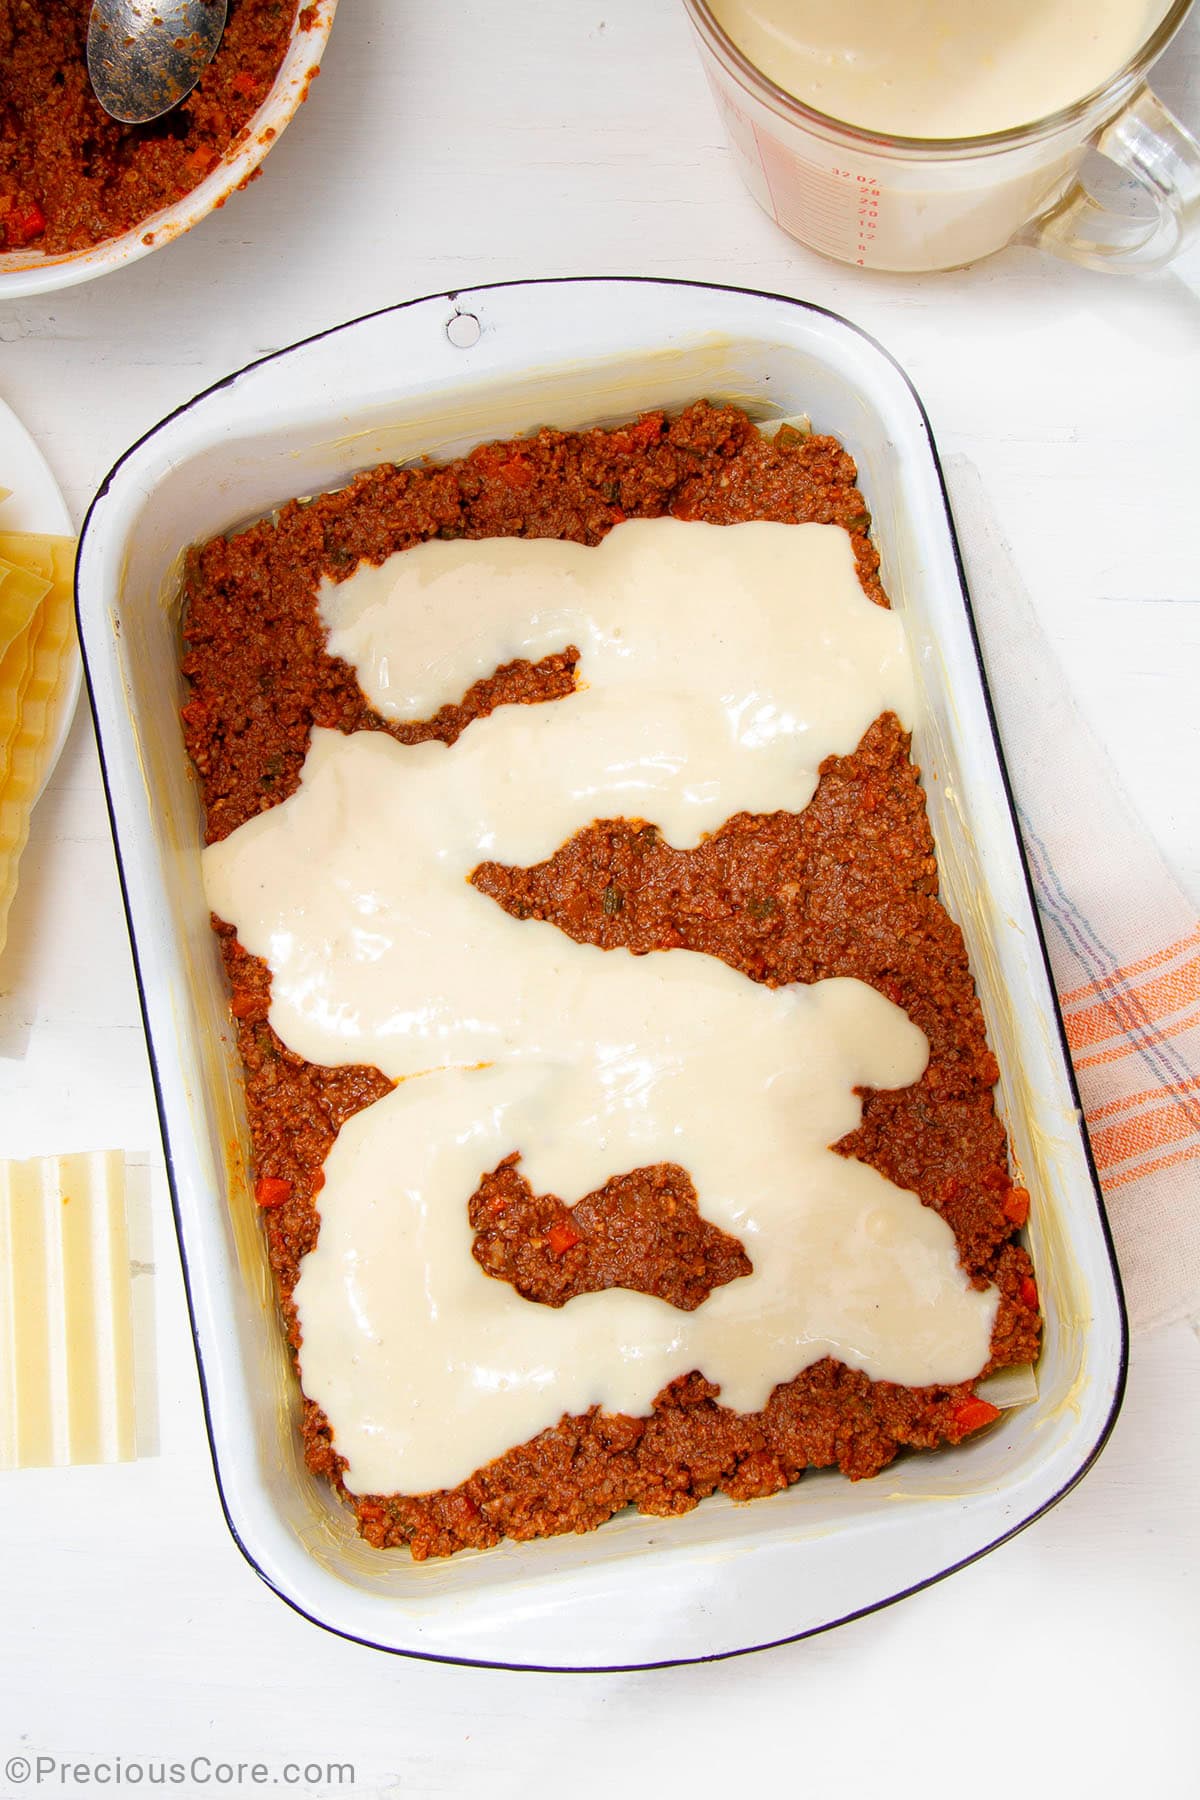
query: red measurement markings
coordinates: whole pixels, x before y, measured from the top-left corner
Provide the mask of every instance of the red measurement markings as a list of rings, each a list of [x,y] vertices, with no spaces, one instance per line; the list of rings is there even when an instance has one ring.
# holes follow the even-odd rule
[[[858,266],[863,266],[870,246],[877,233],[880,203],[880,189],[878,181],[875,177],[840,168],[833,168],[832,174],[841,180],[853,183],[856,190],[856,255],[855,260]]]
[[[751,121],[754,148],[766,184],[770,211],[781,226],[814,247],[864,267],[878,227],[881,196],[877,178],[840,167],[827,167],[808,162]]]

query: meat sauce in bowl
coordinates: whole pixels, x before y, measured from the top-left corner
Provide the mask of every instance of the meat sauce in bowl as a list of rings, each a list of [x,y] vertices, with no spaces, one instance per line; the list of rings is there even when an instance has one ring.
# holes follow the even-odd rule
[[[78,255],[130,233],[184,200],[251,136],[251,124],[267,100],[293,43],[311,41],[312,78],[332,9],[329,5],[298,5],[296,0],[230,0],[228,23],[219,50],[194,89],[171,111],[144,125],[125,125],[109,117],[93,94],[85,60],[90,0],[0,0],[0,255],[49,258]],[[268,124],[261,133],[254,164],[266,153],[279,128]],[[257,172],[254,165],[241,172],[243,181]]]

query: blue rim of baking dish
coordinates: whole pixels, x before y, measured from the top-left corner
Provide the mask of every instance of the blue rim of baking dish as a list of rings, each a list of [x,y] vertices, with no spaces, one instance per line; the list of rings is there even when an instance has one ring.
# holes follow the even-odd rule
[[[1052,996],[1053,1016],[1112,1279],[1119,1332],[1117,1367],[1110,1409],[1091,1449],[1068,1480],[1021,1521],[969,1555],[884,1598],[797,1633],[695,1657],[676,1657],[647,1662],[562,1665],[471,1658],[383,1644],[330,1623],[304,1608],[267,1575],[239,1533],[226,1498],[214,1438],[208,1386],[198,1337],[191,1278],[179,1210],[172,1152],[102,737],[98,726],[92,675],[80,619],[78,573],[75,588],[75,610],[97,747],[163,1147],[211,1461],[223,1516],[233,1541],[254,1572],[290,1609],[332,1635],[387,1654],[430,1662],[524,1673],[575,1674],[627,1673],[721,1661],[802,1641],[882,1610],[944,1580],[1010,1541],[1057,1505],[1091,1470],[1107,1443],[1124,1399],[1129,1361],[1129,1326],[1121,1279],[1047,951],[1046,940],[989,687],[940,454],[924,404],[903,366],[874,336],[830,307],[768,290],[677,278],[590,275],[549,277],[487,283],[422,295],[345,320],[243,365],[172,410],[134,442],[109,470],[89,505],[80,536],[81,550],[95,511],[125,463],[160,430],[249,371],[371,320],[440,299],[454,305],[469,295],[537,287],[611,285],[686,289],[764,299],[832,320],[870,345],[898,373],[915,405],[931,453],[986,712],[1040,953]]]

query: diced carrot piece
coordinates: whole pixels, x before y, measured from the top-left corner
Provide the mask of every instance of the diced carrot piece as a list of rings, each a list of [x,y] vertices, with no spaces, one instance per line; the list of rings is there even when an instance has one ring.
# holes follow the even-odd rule
[[[1036,1282],[1031,1276],[1026,1276],[1021,1281],[1019,1293],[1022,1304],[1030,1310],[1037,1311],[1039,1307],[1039,1295]]]
[[[964,1435],[975,1431],[991,1423],[1000,1416],[1000,1409],[975,1395],[959,1403],[955,1408],[952,1415],[952,1428],[957,1432]]]
[[[508,486],[516,488],[527,488],[534,482],[534,471],[532,466],[525,458],[515,455],[500,465],[498,473]]]
[[[46,219],[43,209],[37,201],[31,201],[23,207],[13,207],[6,213],[4,227],[7,245],[11,248],[21,248],[43,235],[46,228]]]
[[[1004,1215],[1016,1226],[1021,1228],[1026,1222],[1030,1209],[1030,1194],[1022,1187],[1012,1187],[1003,1204]]]
[[[582,1241],[582,1236],[570,1222],[559,1222],[552,1226],[548,1234],[548,1240],[551,1251],[556,1257],[564,1254]]]
[[[292,1192],[292,1183],[286,1179],[268,1176],[258,1178],[255,1188],[255,1198],[258,1205],[268,1209],[278,1207],[290,1199]]]

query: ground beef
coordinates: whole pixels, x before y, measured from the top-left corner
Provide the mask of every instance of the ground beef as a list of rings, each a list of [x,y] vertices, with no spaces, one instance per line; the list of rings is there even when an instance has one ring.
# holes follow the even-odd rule
[[[297,20],[298,0],[231,0],[222,46],[194,89],[174,110],[145,125],[127,126],[112,119],[95,99],[85,61],[91,0],[0,0],[0,252],[33,249],[52,255],[83,250],[129,230],[186,195],[210,173],[265,99],[283,60]],[[309,19],[309,8],[301,8],[301,25]]]
[[[915,1191],[950,1224],[971,1279],[1001,1290],[989,1369],[1035,1358],[1041,1325],[1029,1256],[1014,1240],[1029,1198],[1013,1181],[992,1092],[997,1077],[959,930],[938,901],[935,855],[907,734],[885,714],[849,756],[826,759],[814,798],[802,814],[738,815],[693,850],[674,850],[651,828],[599,820],[534,869],[481,864],[474,884],[516,918],[550,920],[579,941],[637,952],[679,946],[706,952],[767,985],[854,975],[904,1008],[930,1039],[929,1068],[908,1090],[865,1093],[861,1127],[835,1147]],[[202,784],[209,842],[295,791],[313,727],[386,730],[403,742],[453,741],[470,722],[500,704],[550,701],[571,691],[576,652],[506,666],[425,725],[390,726],[371,710],[350,668],[326,654],[315,586],[431,537],[548,536],[595,544],[624,517],[835,522],[850,530],[864,591],[886,606],[853,461],[834,440],[786,431],[768,442],[737,409],[696,404],[672,422],[654,414],[625,427],[486,445],[452,465],[369,470],[338,493],[284,506],[276,517],[192,552],[185,576],[185,739]],[[954,1443],[992,1416],[969,1383],[916,1390],[878,1382],[827,1359],[777,1388],[759,1415],[731,1413],[698,1371],[669,1385],[645,1419],[592,1413],[564,1420],[444,1493],[349,1496],[328,1419],[306,1400],[303,1425],[307,1460],[354,1505],[363,1535],[376,1546],[408,1544],[416,1557],[595,1526],[627,1504],[651,1514],[681,1513],[718,1488],[740,1500],[779,1490],[809,1467],[836,1465],[853,1479],[876,1475],[902,1448]],[[573,1208],[531,1189],[511,1157],[465,1198],[480,1267],[536,1304],[565,1305],[574,1295],[624,1285],[689,1309],[750,1268],[743,1245],[700,1218],[687,1170],[667,1164],[618,1176]],[[318,1239],[321,1166],[341,1124],[391,1086],[372,1068],[316,1069],[286,1049],[268,1024],[269,971],[216,919],[230,981],[269,1248],[294,1351],[302,1347],[292,1297],[301,1259]]]

